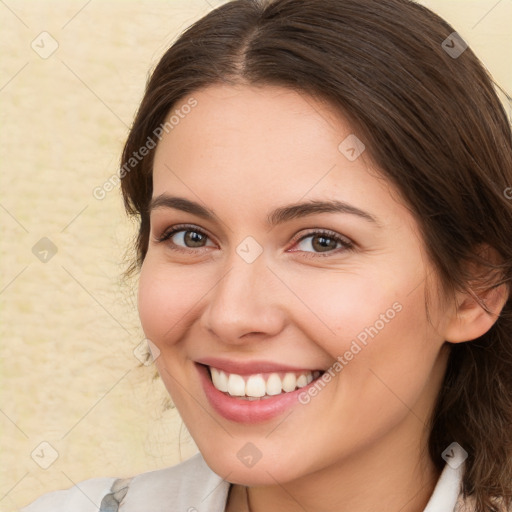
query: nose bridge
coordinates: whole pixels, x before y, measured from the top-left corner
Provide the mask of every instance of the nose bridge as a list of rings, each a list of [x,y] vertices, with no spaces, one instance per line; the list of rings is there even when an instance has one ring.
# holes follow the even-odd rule
[[[277,296],[271,291],[274,287],[269,284],[272,274],[262,253],[252,261],[246,258],[242,251],[242,256],[238,253],[239,247],[230,257],[219,280],[208,295],[207,307],[203,313],[203,326],[215,334],[225,342],[238,342],[243,335],[250,333],[261,333],[267,335],[275,335],[281,330],[284,324],[284,311],[279,305]]]

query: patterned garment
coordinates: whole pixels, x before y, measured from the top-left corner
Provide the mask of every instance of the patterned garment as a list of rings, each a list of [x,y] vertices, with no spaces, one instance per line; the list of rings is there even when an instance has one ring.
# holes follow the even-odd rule
[[[103,497],[100,506],[99,512],[118,512],[121,503],[128,491],[129,485],[132,479],[133,478],[121,479],[120,478],[115,480],[111,488],[111,492]]]

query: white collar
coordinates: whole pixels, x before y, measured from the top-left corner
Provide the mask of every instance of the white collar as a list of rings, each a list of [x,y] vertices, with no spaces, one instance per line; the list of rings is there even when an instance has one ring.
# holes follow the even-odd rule
[[[454,512],[461,490],[463,472],[465,464],[464,461],[467,454],[458,443],[453,443],[442,453],[451,452],[451,456],[445,465],[434,490],[424,512]]]

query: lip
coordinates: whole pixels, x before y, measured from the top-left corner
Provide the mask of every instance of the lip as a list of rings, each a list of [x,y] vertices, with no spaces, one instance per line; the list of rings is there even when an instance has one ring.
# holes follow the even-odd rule
[[[209,375],[208,367],[196,361],[195,365],[198,371],[204,392],[213,409],[219,414],[226,419],[234,422],[246,424],[252,424],[264,422],[277,417],[293,406],[300,404],[298,399],[300,394],[307,391],[321,376],[311,382],[307,385],[294,391],[273,396],[264,399],[251,401],[228,395],[218,390],[214,387]],[[218,367],[213,364],[211,366]]]
[[[312,372],[317,370],[323,372],[324,370],[317,368],[312,368],[296,367],[288,365],[279,364],[269,361],[236,361],[212,357],[197,360],[194,362],[207,366],[213,367],[228,373],[232,373],[240,375],[248,375],[261,373],[284,372]]]

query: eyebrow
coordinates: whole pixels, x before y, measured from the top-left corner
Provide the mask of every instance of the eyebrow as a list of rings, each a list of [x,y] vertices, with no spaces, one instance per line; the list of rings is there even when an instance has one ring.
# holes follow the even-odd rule
[[[267,217],[267,222],[271,227],[296,219],[320,213],[343,213],[357,216],[380,227],[381,226],[377,219],[369,213],[345,202],[337,200],[310,200],[310,201],[286,205],[275,209]],[[162,208],[171,208],[193,214],[206,220],[220,220],[214,212],[198,203],[184,198],[162,194],[151,199],[148,209],[150,213],[154,210]]]

